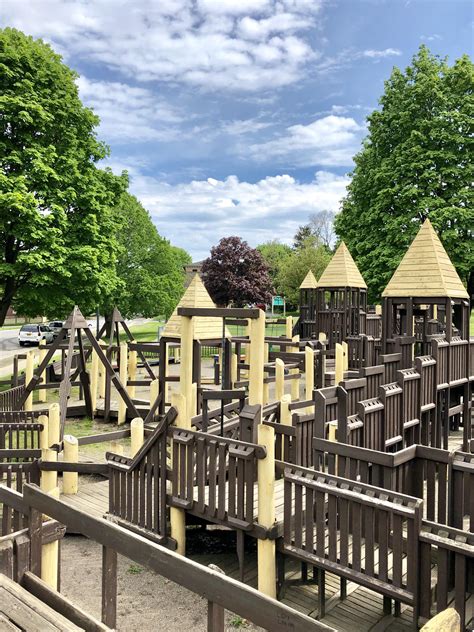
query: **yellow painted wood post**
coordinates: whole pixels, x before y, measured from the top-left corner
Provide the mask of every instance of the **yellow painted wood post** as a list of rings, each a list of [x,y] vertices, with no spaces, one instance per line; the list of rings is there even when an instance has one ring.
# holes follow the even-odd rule
[[[34,369],[34,351],[28,351],[26,355],[25,381],[25,384],[28,384],[33,377]],[[24,407],[24,411],[32,411],[33,397],[33,392],[31,392],[25,402]]]
[[[237,354],[233,351],[231,358],[231,378],[232,388],[236,388],[235,384],[238,380],[238,359]]]
[[[319,332],[318,337],[319,342],[325,343],[327,342],[327,338],[325,333],[323,332]]]
[[[313,398],[314,381],[314,360],[315,356],[314,351],[311,347],[307,346],[305,349],[305,397],[308,401]]]
[[[58,574],[59,548],[58,541],[42,545],[41,579],[56,591],[58,583]],[[49,409],[48,432],[47,431],[48,440],[44,431],[44,438],[42,437],[41,444],[46,446],[46,440],[48,444],[47,448],[42,449],[42,459],[45,461],[57,461],[57,451],[50,448],[52,445],[59,444],[60,436],[60,429],[59,404],[52,404]],[[40,485],[42,491],[59,498],[58,477],[57,472],[51,471],[42,471]]]
[[[289,407],[291,403],[291,395],[287,394],[281,397],[280,402],[280,423],[284,425],[290,426],[292,425],[291,412]],[[286,456],[284,452],[284,447],[282,444],[282,460],[285,460]]]
[[[344,368],[344,372],[348,371],[349,367],[348,345],[348,343],[344,341],[340,344],[342,344],[343,352],[343,356],[344,362],[343,364]]]
[[[100,362],[98,385],[99,397],[103,399],[105,398],[106,384],[106,371],[105,366],[101,363]],[[101,348],[103,348],[102,345]]]
[[[179,391],[185,399],[185,409],[181,412],[188,421],[192,415],[192,389],[193,343],[194,323],[192,317],[187,317],[181,316],[181,353],[180,376],[180,386]]]
[[[191,404],[189,418],[189,427],[191,427],[191,418],[195,416],[197,413],[197,383],[192,383],[191,398]]]
[[[127,368],[128,360],[127,356],[128,350],[126,343],[121,343],[120,346],[119,376],[119,378],[124,388],[127,388]],[[120,425],[126,422],[126,405],[122,398],[118,395],[118,412],[117,423]]]
[[[136,455],[142,446],[144,441],[144,423],[142,418],[137,417],[132,420],[130,425],[131,435],[131,454],[132,458]]]
[[[378,304],[376,305],[375,306],[375,314],[380,315],[382,314],[382,305]]]
[[[160,371],[163,370],[164,372],[164,377],[166,378],[168,374],[169,360],[169,356],[170,348],[168,344],[165,344],[164,362],[164,366],[162,369],[160,366]],[[165,378],[164,385],[163,397],[164,403],[164,407],[166,407],[166,403],[170,401],[169,396],[169,383]]]
[[[265,405],[269,403],[269,385],[268,383],[264,383],[263,388],[263,404]],[[264,347],[264,363],[268,363],[269,359],[269,344],[265,342]],[[264,378],[266,376],[264,371]]]
[[[291,339],[292,339],[293,322],[293,318],[292,316],[288,316],[286,317],[285,334],[286,338]]]
[[[99,357],[95,350],[92,350],[91,359],[90,380],[90,384],[91,398],[93,414],[95,415],[96,410],[97,406],[97,395],[99,376],[98,377],[99,369]]]
[[[261,309],[257,319],[251,319],[250,328],[250,359],[249,382],[249,405],[263,405],[263,390],[264,368],[264,349],[265,327],[265,316]]]
[[[40,447],[41,451],[49,449],[49,419],[47,415],[40,415],[38,418],[38,423],[42,424],[43,428],[40,433]]]
[[[275,400],[280,401],[284,394],[285,386],[284,377],[285,365],[283,361],[279,357],[275,361]]]
[[[41,363],[46,355],[47,351],[45,347],[45,341],[41,339],[39,346],[39,363]],[[38,402],[43,403],[47,401],[47,389],[38,389]],[[46,370],[44,370],[41,375],[41,384],[45,384],[46,374]]]
[[[136,381],[137,367],[137,351],[132,349],[129,353],[128,367],[129,381]],[[136,393],[136,388],[133,384],[127,387],[128,396],[133,399]]]
[[[78,439],[71,435],[64,435],[64,444],[63,457],[65,462],[78,463]],[[78,472],[64,472],[63,477],[63,494],[77,494],[78,490]]]
[[[296,379],[291,380],[291,391],[292,401],[297,401],[300,397],[299,388],[299,384],[300,380]],[[289,370],[291,375],[299,375],[299,368]],[[299,346],[292,347],[292,352],[299,352]],[[293,337],[293,342],[299,342],[299,335]]]
[[[335,349],[335,385],[338,385],[344,378],[344,357],[342,345],[336,342]]]
[[[185,555],[186,548],[185,509],[170,507],[171,536],[177,543],[177,547],[176,552],[182,555]],[[176,409],[178,414],[175,423],[176,427],[181,428],[189,428],[190,424],[187,423],[187,408],[185,398],[181,393],[172,393],[171,400],[171,405]],[[177,467],[179,465],[172,462],[171,466]],[[171,455],[173,452],[173,448],[171,445]]]
[[[159,379],[155,379],[150,382],[150,395],[149,393],[150,408],[152,407],[158,397],[159,393]]]
[[[267,453],[265,459],[258,459],[258,521],[260,525],[268,529],[272,528],[275,522],[275,470],[274,447],[274,429],[269,426],[258,424],[258,443],[266,448]],[[270,597],[276,598],[276,565],[275,540],[258,538],[258,590]]]

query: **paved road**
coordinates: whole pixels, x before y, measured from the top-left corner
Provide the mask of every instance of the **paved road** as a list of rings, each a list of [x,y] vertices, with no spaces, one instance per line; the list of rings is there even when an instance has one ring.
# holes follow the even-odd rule
[[[2,376],[9,375],[12,371],[13,357],[17,354],[25,351],[28,348],[20,347],[18,340],[18,335],[20,327],[13,329],[8,329],[0,330],[0,377]],[[126,321],[129,326],[143,324],[149,321],[151,319],[141,318],[138,318]],[[93,324],[92,331],[96,334],[96,323],[95,319],[90,319],[87,321]],[[101,327],[104,321],[100,318],[99,323],[99,328]],[[23,368],[23,362],[20,361],[20,369]],[[158,322],[157,324],[157,331],[158,329]]]

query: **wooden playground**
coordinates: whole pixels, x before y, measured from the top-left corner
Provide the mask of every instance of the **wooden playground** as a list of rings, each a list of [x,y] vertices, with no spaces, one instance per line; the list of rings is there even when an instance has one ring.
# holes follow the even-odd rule
[[[470,299],[432,226],[426,220],[385,289],[381,306],[367,306],[367,286],[343,242],[318,281],[310,270],[301,285],[299,318],[278,321],[285,335],[273,335],[261,309],[216,308],[197,274],[156,342],[138,343],[117,309],[95,338],[79,308],[74,309],[54,343],[25,354],[26,368],[21,373],[18,359],[13,363],[10,388],[0,393],[0,630],[105,630],[117,628],[117,559],[120,554],[207,599],[207,630],[223,632],[225,609],[269,631],[324,630],[398,631],[422,628],[436,615],[455,622],[449,630],[474,629],[474,438],[472,434],[472,398],[474,378],[474,339],[469,336]],[[102,617],[94,617],[61,594],[60,543],[68,533],[81,533],[102,546]],[[232,534],[231,544],[218,561],[208,551],[205,564],[196,562],[186,549],[222,530]],[[94,419],[104,430],[94,434],[67,432],[72,419],[76,428]]]

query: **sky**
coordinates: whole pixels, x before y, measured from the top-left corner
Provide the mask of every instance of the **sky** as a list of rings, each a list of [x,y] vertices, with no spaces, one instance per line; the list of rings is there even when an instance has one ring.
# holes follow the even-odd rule
[[[118,173],[128,170],[131,190],[149,211],[160,233],[174,244],[186,249],[196,261],[207,256],[211,246],[224,236],[239,235],[253,246],[274,239],[290,244],[298,226],[307,222],[310,214],[327,209],[337,212],[350,178],[354,155],[359,151],[366,132],[366,116],[375,109],[394,65],[405,69],[422,43],[452,62],[462,54],[473,54],[474,3],[469,0],[0,0],[0,26],[12,26],[48,42],[79,75],[78,83],[81,99],[101,117],[98,136],[110,146],[111,154],[105,163]]]

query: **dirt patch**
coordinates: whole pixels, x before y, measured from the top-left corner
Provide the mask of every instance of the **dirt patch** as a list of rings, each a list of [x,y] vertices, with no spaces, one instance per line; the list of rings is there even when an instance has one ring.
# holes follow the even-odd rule
[[[168,632],[203,631],[207,630],[207,601],[201,597],[123,557],[119,557],[118,578],[117,631],[131,630]],[[68,535],[63,541],[61,547],[61,592],[91,614],[99,618],[101,613],[101,546],[85,537]],[[223,535],[222,540],[208,535],[203,542],[202,556],[197,554],[200,538],[190,538],[194,551],[193,560],[200,562],[208,561],[210,557],[203,552],[213,543],[218,544],[219,550],[228,544],[229,535]],[[234,614],[226,612],[226,630],[234,632],[240,630],[247,632],[256,632],[262,629],[252,625]],[[219,562],[230,555],[216,552],[214,563],[219,566]]]

